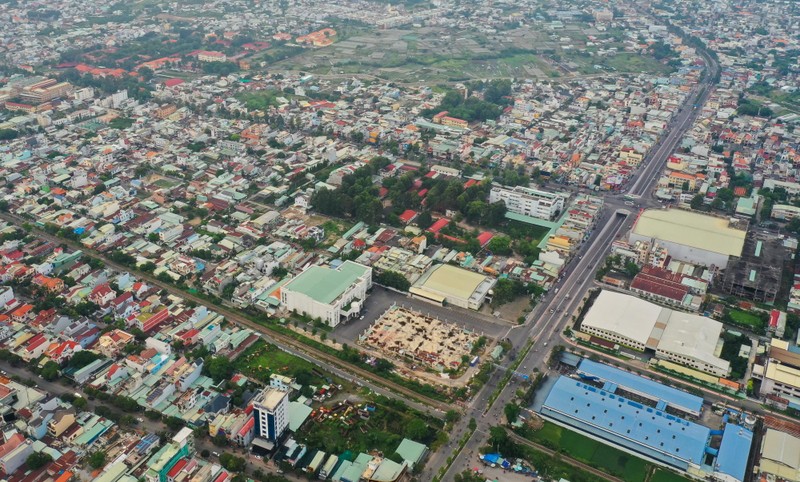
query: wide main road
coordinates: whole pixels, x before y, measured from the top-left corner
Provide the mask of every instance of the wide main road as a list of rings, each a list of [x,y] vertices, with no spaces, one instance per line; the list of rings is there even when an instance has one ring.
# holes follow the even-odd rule
[[[529,315],[529,322],[509,332],[509,338],[515,342],[515,351],[528,340],[533,340],[534,345],[519,363],[518,371],[529,373],[536,367],[544,367],[549,351],[547,347],[560,342],[560,333],[571,319],[571,314],[578,306],[594,279],[594,274],[604,259],[608,249],[615,238],[622,230],[628,218],[628,213],[623,211],[610,212],[607,207],[598,223],[602,228],[595,232],[585,246],[579,259],[565,272],[564,277],[558,285],[558,293],[548,295]],[[464,447],[458,454],[442,480],[449,481],[471,464],[471,455],[485,445],[490,427],[498,424],[502,417],[504,406],[513,399],[519,386],[513,380],[504,387],[492,405],[488,406],[489,398],[504,374],[501,370],[495,370],[493,378],[476,397],[467,413],[452,431],[457,434],[464,432],[463,428],[472,417],[477,421],[477,428]],[[431,480],[441,466],[443,457],[434,454],[425,473],[425,480]]]
[[[706,65],[703,77],[700,83],[694,86],[684,102],[675,118],[671,120],[665,132],[643,159],[641,168],[634,174],[628,185],[628,193],[637,196],[648,194],[657,179],[658,174],[685,134],[692,126],[712,91],[713,84],[720,67],[718,63],[705,51],[698,51]]]
[[[577,262],[568,265],[561,280],[540,305],[529,314],[519,333],[510,330],[509,337],[515,344],[516,351],[530,339],[534,342],[533,348],[521,360],[518,371],[528,373],[535,368],[544,367],[551,348],[561,342],[560,333],[571,321],[572,315],[578,307],[592,284],[596,270],[603,261],[613,240],[626,226],[630,214],[623,210],[614,210],[620,203],[612,197],[607,197],[608,203],[597,225],[603,226],[600,232],[592,236],[582,250]],[[629,183],[628,193],[639,196],[649,193],[656,181],[658,173],[685,134],[691,127],[709,96],[720,65],[704,51],[699,51],[706,64],[703,80],[694,87],[658,142],[645,157],[640,168]],[[466,415],[453,430],[457,434],[462,433],[469,418],[475,418],[478,422],[477,428],[463,449],[458,453],[442,480],[449,481],[473,463],[472,455],[486,444],[489,428],[499,422],[503,416],[503,408],[514,398],[517,387],[513,381],[506,385],[491,406],[487,406],[492,392],[504,375],[496,370],[492,380],[476,397]],[[425,473],[431,479],[443,464],[443,454],[434,454]]]

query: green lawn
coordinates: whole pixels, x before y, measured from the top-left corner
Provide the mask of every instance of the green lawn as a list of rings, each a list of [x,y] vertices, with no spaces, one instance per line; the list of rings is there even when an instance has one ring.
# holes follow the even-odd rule
[[[636,73],[644,71],[649,74],[667,73],[671,71],[671,67],[663,64],[653,58],[631,53],[622,53],[617,55],[608,57],[604,59],[596,59],[599,65],[603,65],[608,67],[612,67],[621,72],[632,72]]]
[[[615,448],[549,422],[545,422],[541,430],[523,434],[530,439],[555,450],[562,450],[570,457],[593,466],[610,474],[621,478],[628,482],[644,482],[651,465],[647,462]],[[660,482],[678,482],[665,480]]]
[[[675,473],[662,468],[658,468],[653,475],[650,480],[650,482],[688,482],[690,479],[687,478]]]
[[[759,329],[763,328],[764,322],[758,316],[751,313],[746,312],[738,310],[731,310],[729,314],[732,320],[738,324],[750,326],[754,328]]]
[[[307,361],[285,352],[275,346],[259,340],[235,360],[234,366],[237,371],[268,384],[272,372],[298,378],[298,382],[319,385],[325,382],[320,370],[314,365]]]
[[[167,179],[162,178],[154,182],[154,183],[157,187],[162,188],[168,189],[173,187],[177,184]]]

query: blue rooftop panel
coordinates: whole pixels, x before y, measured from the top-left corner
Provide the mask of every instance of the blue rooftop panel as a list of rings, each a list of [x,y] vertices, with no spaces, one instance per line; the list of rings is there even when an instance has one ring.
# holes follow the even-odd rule
[[[671,406],[693,412],[700,413],[703,402],[702,398],[674,388],[666,386],[656,382],[589,359],[583,359],[579,366],[579,372],[592,377],[596,377],[603,382],[612,383],[625,390],[646,395],[656,400],[662,400]]]
[[[715,463],[715,471],[721,472],[730,476],[738,480],[744,480],[749,454],[751,448],[753,433],[743,427],[729,423],[725,427],[720,447],[718,456]]]
[[[689,463],[701,464],[710,433],[709,429],[698,424],[677,420],[673,417],[667,419],[666,414],[641,409],[632,404],[610,399],[582,382],[561,376],[556,382],[542,405],[541,413],[571,426],[672,466],[685,470]]]

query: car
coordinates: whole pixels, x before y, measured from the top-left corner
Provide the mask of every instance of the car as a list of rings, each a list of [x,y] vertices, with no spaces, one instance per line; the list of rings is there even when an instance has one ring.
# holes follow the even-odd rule
[[[546,342],[542,345],[545,347],[547,347],[548,343],[549,342]]]
[[[140,417],[136,419],[139,423],[143,423],[144,422],[143,418]]]
[[[625,201],[624,205],[625,204],[627,206],[634,206],[634,203],[631,201]]]
[[[220,455],[218,452],[212,452],[212,456],[217,457],[221,456]]]
[[[554,313],[555,311],[555,310],[551,308],[550,311],[550,313]]]

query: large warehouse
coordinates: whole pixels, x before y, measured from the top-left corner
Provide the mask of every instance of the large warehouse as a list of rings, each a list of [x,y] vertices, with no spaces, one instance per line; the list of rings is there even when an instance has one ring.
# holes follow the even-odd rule
[[[648,350],[654,351],[657,357],[721,377],[726,377],[730,371],[730,363],[714,355],[723,330],[723,324],[707,317],[671,310],[630,295],[602,290],[581,322],[581,331],[600,338],[641,351]]]
[[[747,474],[748,457],[752,446],[753,432],[735,423],[725,423],[723,430],[714,430],[690,419],[700,415],[703,403],[702,398],[610,366],[582,359],[573,378],[561,376],[551,382],[545,382],[533,406],[545,419],[655,462],[688,473],[699,479],[710,477],[723,482],[743,481]]]
[[[758,464],[760,474],[768,480],[784,480],[793,481],[800,480],[800,438],[791,434],[767,427],[762,440],[761,455]]]
[[[311,266],[290,281],[281,288],[281,301],[287,310],[304,314],[312,318],[319,318],[332,327],[336,327],[340,322],[358,314],[367,295],[367,291],[372,285],[372,269],[351,261],[346,261],[336,268],[319,266]]]
[[[412,287],[408,292],[414,297],[438,304],[445,303],[464,308],[479,310],[497,281],[494,278],[470,271],[449,264],[440,264],[433,266],[426,271]]]
[[[722,269],[726,267],[730,257],[740,257],[743,250],[747,227],[744,221],[734,220],[677,209],[649,209],[643,211],[637,219],[629,237],[629,243],[639,241],[652,244],[656,243],[666,248],[672,258],[690,263]]]

